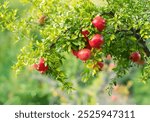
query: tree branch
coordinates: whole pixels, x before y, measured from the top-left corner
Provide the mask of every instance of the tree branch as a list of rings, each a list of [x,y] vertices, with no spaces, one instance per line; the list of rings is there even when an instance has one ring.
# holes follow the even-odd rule
[[[150,57],[150,51],[147,46],[146,43],[139,33],[140,32],[140,28],[136,30],[137,29],[131,28],[131,30],[138,41],[139,44],[141,44],[143,49],[147,56],[148,57]]]
[[[51,41],[54,42],[50,44],[50,48],[54,47],[55,46],[55,42],[59,40],[62,36],[62,34],[65,34],[71,29],[69,28],[64,31],[54,39]]]
[[[148,57],[150,57],[150,51],[147,46],[146,43],[139,33],[140,31],[140,29],[137,29],[137,30],[133,28],[129,29],[131,30],[119,30],[115,32],[117,33],[122,32],[126,32],[130,31],[134,34],[131,35],[134,35],[136,39],[137,39],[139,44],[141,44],[143,49],[147,56]]]
[[[100,14],[101,16],[106,15],[112,17],[114,17],[114,12],[110,11],[111,12],[104,12]]]
[[[147,46],[146,43],[139,34],[136,33],[135,36],[138,41],[142,46],[144,51],[149,58],[150,56],[150,51]]]

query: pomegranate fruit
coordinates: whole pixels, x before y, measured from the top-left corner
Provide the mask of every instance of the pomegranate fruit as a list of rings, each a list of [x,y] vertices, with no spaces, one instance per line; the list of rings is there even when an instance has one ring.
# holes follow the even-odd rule
[[[100,48],[100,45],[101,47],[104,42],[103,37],[103,36],[99,34],[95,34],[91,40],[89,40],[89,43],[91,47],[96,48]]]
[[[85,36],[89,35],[89,31],[87,30],[83,30],[82,29],[81,34]]]
[[[78,53],[78,58],[83,61],[84,61],[88,60],[91,56],[91,52],[90,49],[84,48],[85,49],[81,49]]]
[[[141,60],[141,56],[139,52],[133,52],[132,54],[131,52],[130,59],[131,60],[134,62],[137,62]]]
[[[41,73],[43,74],[44,73],[48,70],[48,66],[45,66],[45,62],[44,58],[40,58],[39,62],[40,63],[36,64],[33,65],[34,69],[35,69]]]
[[[102,62],[97,62],[99,68],[101,71],[104,66],[104,63]]]
[[[78,58],[78,51],[74,50],[70,51],[72,52],[72,54]]]
[[[101,31],[105,28],[106,23],[105,18],[104,20],[101,16],[97,16],[93,19],[92,23],[96,29],[97,28],[100,32]]]

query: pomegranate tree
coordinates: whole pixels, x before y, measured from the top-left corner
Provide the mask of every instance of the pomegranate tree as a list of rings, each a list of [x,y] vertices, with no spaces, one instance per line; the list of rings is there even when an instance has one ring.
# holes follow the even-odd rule
[[[104,62],[99,64],[99,68],[103,70],[103,63],[106,64],[106,67],[113,62],[115,65],[114,71],[117,76],[107,84],[112,84],[117,82],[127,74],[131,75],[130,71],[133,67],[143,72],[140,74],[139,81],[148,81],[150,74],[150,51],[149,47],[150,33],[149,9],[150,3],[145,0],[127,1],[117,0],[106,0],[110,3],[103,6],[98,7],[89,0],[59,0],[47,1],[35,0],[37,1],[26,0],[26,2],[22,1],[28,8],[21,12],[22,17],[17,10],[9,7],[8,2],[4,2],[4,6],[0,4],[0,17],[1,23],[0,30],[8,30],[13,32],[15,39],[22,42],[25,40],[25,45],[21,50],[19,55],[17,59],[18,61],[14,67],[17,72],[21,70],[25,66],[30,66],[34,64],[34,68],[38,71],[59,81],[60,81],[67,90],[73,89],[72,84],[67,78],[66,71],[62,68],[66,59],[67,55],[71,56],[71,52],[77,59],[75,60],[82,60],[78,62],[85,62],[83,65],[88,68],[82,76],[87,80],[91,77],[96,77],[102,70],[92,67],[98,63],[96,62],[102,61]],[[111,58],[107,59],[105,57],[111,54]],[[132,80],[130,75],[130,77],[124,79]],[[40,60],[37,64],[37,62],[40,58]]]

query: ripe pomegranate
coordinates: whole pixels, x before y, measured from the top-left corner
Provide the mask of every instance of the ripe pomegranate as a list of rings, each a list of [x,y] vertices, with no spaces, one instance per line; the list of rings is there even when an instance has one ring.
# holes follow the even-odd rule
[[[70,51],[72,52],[72,54],[78,58],[78,51],[74,50]]]
[[[83,30],[82,29],[81,34],[85,36],[89,35],[90,32],[87,30]]]
[[[95,34],[91,40],[89,40],[89,42],[90,46],[94,48],[98,48],[98,50],[103,43],[104,43],[103,36],[99,34]]]
[[[97,16],[93,19],[92,23],[94,26],[95,27],[100,31],[102,31],[105,27],[106,23],[105,18],[104,20],[101,16]]]
[[[139,52],[133,52],[132,54],[131,52],[130,59],[131,60],[134,62],[137,62],[141,60],[141,56]]]
[[[97,62],[99,69],[102,70],[104,66],[104,63],[102,62]]]
[[[38,64],[34,64],[33,67],[41,73],[43,74],[44,73],[48,70],[48,66],[45,66],[45,62],[44,58],[40,58],[39,63]]]
[[[39,63],[40,64],[44,64],[45,62],[44,58],[40,58]]]
[[[48,70],[48,66],[43,66],[45,67],[41,67],[41,69],[39,68],[41,70],[39,70],[41,74],[43,74]]]
[[[91,56],[91,51],[89,49],[85,48],[83,49],[81,49],[78,53],[78,58],[83,61],[84,61],[88,60]]]
[[[88,30],[84,30],[82,31],[81,32],[81,33],[84,37],[87,42],[90,40],[88,39],[89,31]]]

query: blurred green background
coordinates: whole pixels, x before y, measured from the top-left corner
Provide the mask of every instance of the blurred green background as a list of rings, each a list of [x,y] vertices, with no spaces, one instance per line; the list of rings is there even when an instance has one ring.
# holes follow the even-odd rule
[[[105,85],[106,80],[105,80],[107,76],[106,73],[100,73],[98,77],[89,79],[86,83],[81,81],[81,74],[84,70],[84,66],[82,62],[77,60],[75,57],[70,54],[66,54],[66,59],[63,67],[65,71],[66,71],[70,81],[73,82],[74,86],[77,89],[69,94],[59,88],[57,80],[55,81],[48,77],[42,75],[37,72],[32,70],[28,67],[21,72],[17,77],[15,73],[12,69],[12,66],[15,64],[17,55],[19,53],[20,49],[25,43],[25,41],[20,41],[19,43],[15,43],[15,39],[12,33],[6,31],[4,32],[0,32],[0,104],[14,104],[12,105],[19,104],[40,104],[44,105],[49,104],[102,104],[150,104],[150,82],[145,84],[141,82],[136,79],[138,73],[132,77],[136,77],[134,78],[126,84],[124,86],[123,84],[115,87],[112,93],[112,96],[109,96],[103,88],[106,84]],[[18,6],[20,5],[15,3],[15,6],[13,3],[12,7]],[[93,0],[94,2],[97,0]]]

